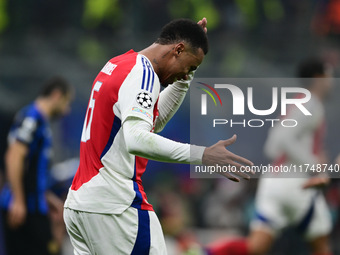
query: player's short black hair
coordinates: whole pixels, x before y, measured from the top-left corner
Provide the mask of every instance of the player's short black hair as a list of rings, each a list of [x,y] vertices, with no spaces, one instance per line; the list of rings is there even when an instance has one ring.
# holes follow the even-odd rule
[[[64,96],[68,94],[72,91],[72,87],[71,86],[66,79],[60,76],[56,76],[47,80],[44,84],[40,92],[40,96],[43,97],[47,97],[52,94],[53,91],[57,90],[61,92]]]
[[[325,74],[326,70],[326,66],[325,62],[321,59],[317,57],[314,57],[303,60],[298,66],[297,71],[297,77],[300,78],[314,78]]]
[[[193,50],[198,50],[196,49],[201,48],[206,55],[208,51],[208,40],[207,36],[202,27],[195,22],[189,19],[176,19],[165,25],[162,29],[159,38],[155,42],[162,45],[166,45],[170,44],[177,43],[184,41],[188,43],[192,46]]]

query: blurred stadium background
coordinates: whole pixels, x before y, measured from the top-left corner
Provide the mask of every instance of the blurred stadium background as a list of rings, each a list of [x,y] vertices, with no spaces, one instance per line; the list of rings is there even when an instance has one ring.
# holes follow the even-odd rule
[[[203,17],[208,18],[208,33],[210,45],[210,51],[197,73],[197,77],[294,77],[296,64],[307,56],[321,55],[335,66],[335,76],[339,76],[340,0],[230,0],[226,1],[214,0],[99,0],[57,1],[35,0],[0,0],[0,168],[3,169],[3,157],[6,146],[6,136],[14,114],[17,110],[34,99],[44,81],[52,75],[61,75],[68,79],[76,88],[76,96],[72,106],[72,112],[61,121],[53,124],[56,163],[78,156],[80,135],[92,81],[107,60],[132,48],[137,51],[151,44],[156,38],[162,26],[172,19],[182,17],[198,20]],[[160,218],[165,233],[168,237],[169,249],[176,250],[184,243],[186,238],[195,238],[204,243],[224,235],[245,235],[248,229],[247,225],[251,216],[256,180],[235,184],[225,180],[201,180],[189,178],[189,167],[184,165],[163,164],[151,162],[143,180],[150,201],[154,206]],[[162,135],[180,141],[189,142],[189,103],[187,98],[179,112],[163,131]],[[340,244],[336,241],[340,239],[339,206],[340,201],[339,182],[334,180],[326,192],[332,211],[335,226],[332,235],[332,240],[335,254],[340,254]],[[281,254],[301,255],[308,254],[307,248],[298,237],[291,233],[277,241],[271,253],[277,255]],[[68,184],[64,184],[57,189],[61,192]],[[340,151],[331,151],[332,158]],[[327,139],[340,140],[339,136]],[[293,254],[291,248],[296,247]]]

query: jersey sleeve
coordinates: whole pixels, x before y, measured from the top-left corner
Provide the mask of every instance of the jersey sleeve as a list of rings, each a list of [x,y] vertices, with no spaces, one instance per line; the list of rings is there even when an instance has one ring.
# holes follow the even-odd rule
[[[17,127],[12,130],[9,135],[9,139],[10,143],[16,141],[18,141],[27,145],[28,145],[33,141],[35,133],[37,129],[38,125],[38,120],[33,116],[29,116],[25,115],[27,116],[22,116],[18,118],[17,123]]]
[[[129,117],[135,117],[140,118],[146,121],[152,125],[154,117],[154,110],[156,103],[158,99],[160,89],[160,85],[158,77],[152,68],[148,60],[142,56],[138,55],[136,65],[132,68],[130,73],[126,78],[121,87],[118,94],[118,104],[114,107],[118,107],[121,114],[122,123]]]
[[[155,124],[155,133],[161,132],[167,123],[174,115],[177,111],[182,103],[186,95],[189,88],[190,84],[193,79],[195,71],[189,73],[189,80],[179,80],[168,86],[160,93],[159,98],[158,106],[159,110],[159,115]]]
[[[202,159],[205,148],[206,147],[176,142],[149,131],[149,126],[147,122],[137,118],[129,118],[123,125],[123,130],[125,142],[129,152],[138,156],[157,161],[173,163],[196,164],[202,164]]]

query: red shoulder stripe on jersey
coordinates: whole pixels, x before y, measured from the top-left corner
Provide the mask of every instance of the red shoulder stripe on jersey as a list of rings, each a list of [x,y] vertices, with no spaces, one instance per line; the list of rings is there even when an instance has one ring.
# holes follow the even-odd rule
[[[134,190],[136,193],[135,198],[131,206],[135,208],[145,210],[149,210],[153,211],[153,209],[152,205],[148,203],[146,193],[145,195],[144,189],[142,185],[142,182],[141,177],[145,171],[147,166],[148,160],[144,158],[136,156],[135,159],[135,165],[134,176],[132,180],[134,181]]]

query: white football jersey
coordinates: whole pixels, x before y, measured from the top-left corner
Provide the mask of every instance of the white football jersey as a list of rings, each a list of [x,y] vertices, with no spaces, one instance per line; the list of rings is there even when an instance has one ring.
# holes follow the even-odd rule
[[[80,164],[65,202],[65,207],[81,211],[116,214],[122,212],[130,206],[145,210],[154,210],[148,202],[142,184],[141,177],[146,167],[147,159],[136,156],[129,153],[125,144],[122,127],[125,120],[129,117],[137,117],[153,124],[158,114],[157,104],[160,91],[160,82],[149,60],[142,55],[130,50],[129,52],[111,59],[104,67],[94,81],[83,128],[80,149]]]

